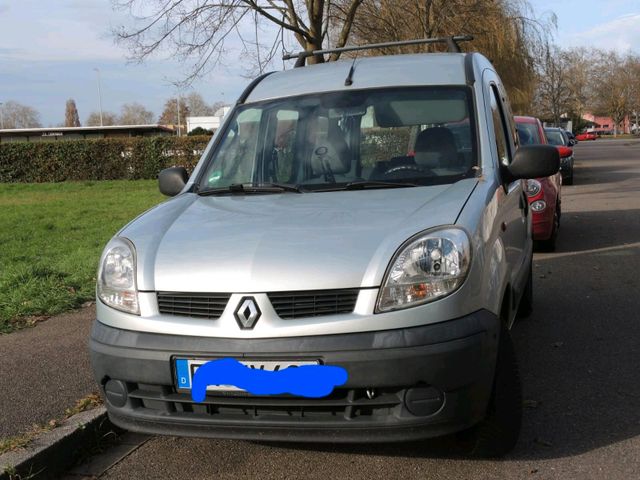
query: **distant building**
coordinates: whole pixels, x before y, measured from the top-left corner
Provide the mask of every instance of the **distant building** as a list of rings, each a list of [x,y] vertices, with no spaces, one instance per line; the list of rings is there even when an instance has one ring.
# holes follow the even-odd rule
[[[75,127],[4,129],[0,130],[0,142],[51,141],[83,139],[94,139],[111,138],[134,137],[165,136],[174,135],[174,130],[168,127],[155,124],[150,125],[102,126]]]
[[[187,126],[187,133],[199,127],[214,132],[220,127],[224,118],[231,108],[231,106],[223,106],[215,112],[213,116],[189,116],[186,118]]]
[[[614,120],[610,117],[599,116],[589,113],[585,113],[582,118],[587,121],[595,125],[587,129],[587,131],[595,131],[599,133],[610,134],[614,134],[614,129],[619,133],[623,133],[627,134],[631,132],[631,123],[628,116],[625,117],[623,121],[619,123],[616,130]]]

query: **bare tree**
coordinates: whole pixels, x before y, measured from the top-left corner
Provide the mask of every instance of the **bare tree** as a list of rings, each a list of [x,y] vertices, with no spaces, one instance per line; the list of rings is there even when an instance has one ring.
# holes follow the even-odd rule
[[[190,115],[195,116],[212,116],[215,112],[214,106],[207,104],[203,98],[198,92],[193,92],[189,94],[184,99]]]
[[[215,115],[221,109],[226,106],[228,106],[229,105],[222,101],[217,101],[212,104],[212,105],[213,114]]]
[[[5,129],[28,128],[34,128],[41,127],[41,125],[38,112],[31,107],[9,100],[0,105],[2,112],[3,126]]]
[[[114,112],[102,111],[102,124],[105,126],[118,125],[118,117]],[[100,112],[95,111],[90,113],[85,122],[85,126],[101,126],[101,121]]]
[[[339,4],[330,0],[112,0],[116,7],[128,10],[136,21],[134,28],[121,27],[115,32],[117,39],[128,48],[133,59],[141,61],[163,49],[193,65],[182,83],[187,83],[205,73],[223,59],[227,53],[225,42],[231,38],[238,39],[248,48],[252,46],[258,49],[257,60],[261,69],[273,59],[277,52],[278,43],[284,50],[284,33],[291,37],[305,50],[320,50],[328,38],[330,23],[336,32],[333,47],[343,47],[348,40],[355,15],[364,0],[346,0]],[[281,34],[276,36],[264,56],[260,54],[259,27],[264,24],[277,27]],[[328,56],[317,55],[308,59],[309,64],[338,59],[339,54]],[[242,28],[253,23],[255,27],[255,36],[251,41],[242,32]]]
[[[438,37],[470,33],[475,37],[473,42],[461,45],[464,50],[479,51],[491,59],[507,88],[514,112],[525,112],[530,108],[536,83],[536,66],[537,54],[548,41],[550,33],[555,23],[555,17],[537,18],[527,0],[366,0],[357,11],[351,34],[352,42],[358,44],[406,40],[422,37]],[[385,48],[378,51],[359,52],[358,55],[377,54],[414,53],[429,51],[439,51],[447,47],[439,45],[417,45],[412,46]],[[336,0],[338,4],[346,6],[349,0]]]
[[[76,100],[70,99],[66,101],[65,112],[65,122],[64,127],[80,127],[81,125],[78,112],[75,101]]]
[[[640,56],[629,54],[626,59],[626,66],[625,71],[626,75],[629,80],[629,107],[628,107],[630,116],[634,118],[635,129],[634,133],[638,133],[640,112]]]
[[[566,58],[562,51],[556,47],[551,47],[546,50],[540,71],[540,76],[538,89],[536,97],[536,109],[539,116],[552,121],[555,125],[559,125],[561,121],[561,116],[570,110],[572,98],[572,92],[569,85],[568,74],[568,68]]]
[[[179,124],[182,130],[186,130],[186,117],[190,115],[189,109],[184,97],[173,97],[166,100],[163,111],[160,116],[158,123],[162,125],[169,125],[176,126]],[[178,112],[178,106],[180,111]]]
[[[595,113],[611,117],[614,123],[614,135],[617,135],[619,125],[630,111],[631,99],[631,83],[638,80],[630,77],[625,60],[614,52],[595,51],[594,55],[593,72],[593,90],[592,105]]]
[[[117,120],[120,125],[144,125],[153,123],[154,114],[139,103],[134,102],[132,103],[124,104],[121,109],[121,113]]]
[[[586,110],[589,100],[592,73],[591,68],[590,53],[587,49],[580,47],[563,51],[563,60],[565,72],[566,84],[570,93],[567,112],[572,120],[575,127],[579,127],[583,122],[583,116]]]

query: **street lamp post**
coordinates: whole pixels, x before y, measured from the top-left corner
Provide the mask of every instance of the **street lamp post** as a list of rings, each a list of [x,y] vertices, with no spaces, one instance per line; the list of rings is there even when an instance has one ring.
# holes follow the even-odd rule
[[[3,110],[3,104],[4,103],[0,102],[0,129],[4,129],[4,125]]]
[[[177,124],[178,122],[177,129],[177,136],[179,137],[181,136],[180,109],[180,98],[178,94],[176,101],[177,103]]]
[[[101,89],[100,72],[99,68],[94,68],[94,69],[97,73],[97,85],[99,101],[100,123],[101,128],[103,125],[103,119],[102,100]]]

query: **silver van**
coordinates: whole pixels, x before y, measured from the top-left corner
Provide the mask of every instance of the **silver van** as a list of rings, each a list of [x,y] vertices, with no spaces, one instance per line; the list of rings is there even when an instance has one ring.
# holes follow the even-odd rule
[[[103,393],[111,422],[128,430],[172,435],[268,440],[354,442],[413,440],[455,433],[474,456],[501,456],[516,444],[521,424],[521,393],[516,360],[509,331],[518,312],[526,314],[532,303],[532,221],[521,179],[548,176],[559,170],[559,157],[554,146],[518,146],[507,94],[491,63],[480,54],[456,52],[359,58],[296,68],[262,76],[249,85],[227,117],[190,176],[179,166],[162,171],[159,178],[161,192],[174,197],[139,216],[115,235],[101,255],[97,289],[97,317],[90,338],[92,366]],[[348,375],[346,382],[319,399],[289,394],[257,395],[231,384],[209,384],[203,402],[191,397],[194,374],[209,361],[234,358],[249,369],[276,371],[308,365],[341,366]]]

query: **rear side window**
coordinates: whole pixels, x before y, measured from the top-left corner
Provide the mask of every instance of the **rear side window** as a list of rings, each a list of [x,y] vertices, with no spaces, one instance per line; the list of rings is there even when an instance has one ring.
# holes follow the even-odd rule
[[[500,163],[507,166],[511,161],[508,145],[507,136],[507,124],[496,94],[495,86],[492,85],[490,91],[491,106],[493,123],[497,150]]]
[[[516,126],[517,131],[520,145],[534,145],[542,143],[537,125],[533,123],[517,123]]]

